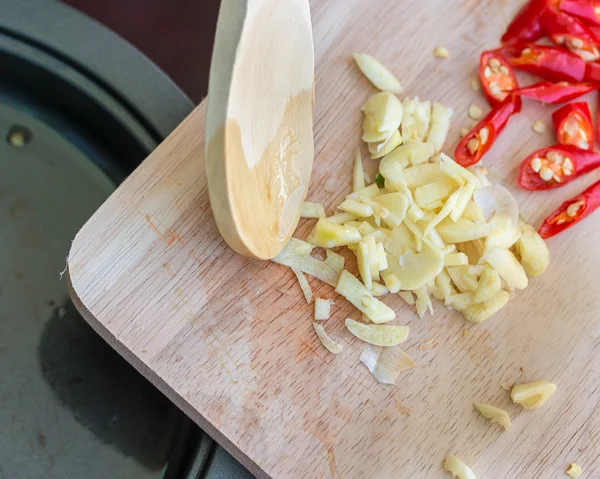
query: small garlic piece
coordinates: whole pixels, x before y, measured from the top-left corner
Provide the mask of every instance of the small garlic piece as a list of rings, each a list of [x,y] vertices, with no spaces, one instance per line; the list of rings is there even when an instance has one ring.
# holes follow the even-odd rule
[[[483,112],[481,108],[477,105],[474,104],[469,107],[468,112],[469,117],[473,119],[474,120],[478,120],[483,116]]]
[[[448,58],[450,54],[447,48],[446,48],[442,46],[436,46],[433,52],[434,56],[438,58],[444,58],[442,59]]]
[[[582,473],[582,469],[580,465],[575,463],[572,463],[565,472],[571,477],[574,478],[578,477]]]
[[[457,457],[453,455],[450,455],[445,458],[444,463],[444,469],[449,472],[455,477],[459,479],[476,479],[476,477],[472,470],[463,462]]]
[[[491,424],[498,424],[504,428],[505,430],[509,430],[511,426],[511,420],[508,414],[505,410],[483,403],[473,403],[475,409],[484,417],[490,420]]]
[[[511,397],[514,403],[521,405],[525,409],[536,409],[542,406],[556,390],[556,385],[545,381],[536,381],[534,382],[526,383],[513,386],[511,390]]]

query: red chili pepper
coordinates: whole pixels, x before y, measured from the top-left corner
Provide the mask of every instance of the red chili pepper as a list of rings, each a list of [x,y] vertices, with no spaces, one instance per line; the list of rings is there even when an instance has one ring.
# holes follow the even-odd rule
[[[545,219],[539,231],[540,235],[544,238],[548,238],[556,235],[581,221],[595,211],[600,205],[600,180],[573,198],[565,202]]]
[[[513,67],[539,76],[547,80],[557,82],[563,81],[576,82],[582,82],[586,73],[586,62],[578,56],[564,49],[534,44],[507,46],[500,49],[500,51]]]
[[[461,165],[467,167],[477,163],[490,148],[507,123],[511,115],[518,113],[521,109],[521,97],[510,94],[504,101],[493,108],[458,144],[455,151],[455,161]]]
[[[590,112],[587,103],[583,102],[575,102],[567,105],[557,110],[552,114],[552,118],[557,139],[560,144],[575,146],[583,150],[592,150],[594,142],[594,131]]]
[[[600,25],[600,5],[597,1],[591,0],[562,0],[559,4],[559,9],[564,12],[582,19],[589,23]]]
[[[600,82],[571,83],[567,82],[562,82],[554,83],[546,81],[542,81],[535,84],[513,90],[512,93],[520,96],[538,100],[550,104],[560,104],[574,99],[584,95],[592,91],[600,88]]]
[[[540,17],[540,22],[547,35],[551,38],[553,42],[560,46],[564,46],[587,62],[592,62],[600,59],[600,39],[580,20],[567,14],[549,8],[544,11]]]
[[[533,191],[553,189],[566,184],[592,170],[600,166],[600,154],[586,150],[582,150],[573,146],[559,144],[537,150],[524,159],[519,168],[518,183],[522,188]]]
[[[548,5],[548,0],[530,0],[520,10],[513,19],[507,28],[501,39],[503,45],[534,42],[544,36],[544,32],[540,23],[540,16]]]
[[[485,51],[480,55],[479,76],[485,96],[492,107],[503,101],[511,90],[518,88],[517,79],[511,66],[497,51]]]

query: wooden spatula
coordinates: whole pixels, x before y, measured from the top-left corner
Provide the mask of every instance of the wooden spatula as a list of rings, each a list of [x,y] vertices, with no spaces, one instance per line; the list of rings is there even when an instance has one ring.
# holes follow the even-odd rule
[[[212,209],[220,232],[230,246],[239,254],[262,259],[272,258],[282,249],[298,223],[301,207],[306,196],[313,161],[314,53],[311,21],[308,0],[222,0],[210,75],[206,135],[206,165]]]

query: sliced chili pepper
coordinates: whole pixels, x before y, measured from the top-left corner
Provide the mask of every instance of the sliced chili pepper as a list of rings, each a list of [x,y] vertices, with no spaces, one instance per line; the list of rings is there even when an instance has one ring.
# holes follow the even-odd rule
[[[600,154],[586,150],[582,150],[573,146],[559,144],[537,150],[522,161],[519,171],[518,184],[526,190],[545,190],[557,188],[569,182],[600,166]]]
[[[583,150],[592,150],[594,142],[594,130],[590,112],[586,102],[575,102],[564,106],[553,113],[552,118],[557,139],[560,144],[575,146]]]
[[[544,238],[549,238],[569,228],[582,220],[594,212],[600,205],[600,180],[573,198],[565,202],[545,219],[539,231],[540,235]]]
[[[458,144],[455,151],[455,161],[461,165],[467,167],[477,163],[490,148],[507,123],[511,115],[518,113],[521,109],[521,97],[511,94],[501,103],[495,106]]]
[[[526,3],[516,15],[508,26],[501,38],[502,45],[534,42],[544,36],[544,32],[540,23],[540,15],[544,12],[548,5],[548,0],[531,0]]]
[[[592,82],[576,83],[562,82],[554,83],[546,81],[542,81],[535,84],[513,90],[512,93],[520,96],[538,100],[550,104],[560,104],[574,99],[584,95],[592,91],[600,88],[600,82]]]
[[[540,21],[543,29],[553,42],[560,46],[564,46],[587,62],[592,62],[600,59],[600,38],[581,21],[578,19],[562,12],[548,8],[541,14]]]
[[[501,102],[508,96],[508,92],[518,88],[517,79],[511,66],[497,51],[485,51],[480,55],[479,75],[483,91],[491,106],[494,106]]]
[[[600,25],[600,6],[597,1],[591,0],[562,0],[559,4],[559,9],[564,12],[582,19],[589,23]]]
[[[586,74],[586,62],[578,56],[564,49],[534,44],[527,44],[502,47],[500,51],[503,55],[513,67],[539,76],[547,80],[557,82],[563,81],[576,82],[581,82]]]

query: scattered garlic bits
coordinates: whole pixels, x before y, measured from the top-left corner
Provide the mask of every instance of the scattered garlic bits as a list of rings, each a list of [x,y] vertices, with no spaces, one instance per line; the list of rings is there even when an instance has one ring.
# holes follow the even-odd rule
[[[312,301],[313,297],[312,291],[308,282],[302,271],[292,266],[292,270],[297,278],[306,300],[309,305]]]
[[[448,49],[442,46],[436,46],[433,51],[433,55],[437,58],[445,59],[449,57],[450,53]]]
[[[409,332],[409,326],[386,325],[368,324],[361,323],[350,318],[346,318],[345,324],[349,331],[358,338],[370,344],[387,347],[395,346],[407,339]]]
[[[536,409],[542,406],[556,390],[556,385],[545,381],[537,381],[529,383],[514,385],[511,390],[511,397],[514,403],[518,404],[525,409]]]
[[[463,462],[457,457],[453,455],[450,455],[445,458],[444,463],[444,469],[452,474],[452,478],[465,479],[477,479],[475,475],[471,469]]]
[[[329,319],[331,306],[331,301],[326,299],[316,298],[315,303],[314,319],[320,321]]]
[[[343,350],[343,346],[334,341],[326,332],[323,326],[317,322],[313,322],[313,326],[317,334],[317,335],[324,347],[328,349],[331,353],[335,354],[339,354]]]
[[[487,419],[489,419],[492,424],[498,424],[504,428],[505,430],[509,430],[511,427],[511,420],[508,414],[505,410],[483,403],[473,403],[474,407],[481,415]]]
[[[302,207],[301,214],[301,218],[321,218],[326,216],[323,204],[320,203],[304,202]]]
[[[380,90],[398,94],[402,92],[403,89],[400,83],[390,71],[370,55],[362,53],[354,53],[354,58],[359,68],[362,72],[373,85]]]
[[[566,472],[570,477],[575,478],[582,474],[582,469],[580,465],[575,463],[573,463],[567,468]]]

